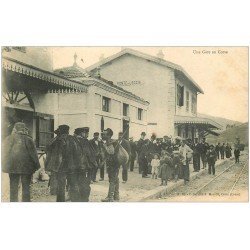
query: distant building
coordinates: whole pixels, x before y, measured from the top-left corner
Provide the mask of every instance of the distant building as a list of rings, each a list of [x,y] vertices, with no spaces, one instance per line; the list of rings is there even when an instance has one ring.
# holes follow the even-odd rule
[[[138,136],[141,132],[146,130],[147,124],[147,111],[149,103],[143,99],[128,91],[104,79],[92,77],[85,71],[77,65],[76,58],[73,66],[59,70],[53,71],[52,55],[50,49],[39,47],[2,47],[2,86],[3,128],[3,135],[5,136],[10,133],[15,122],[22,121],[26,123],[31,135],[35,141],[38,149],[43,149],[54,135],[53,131],[59,124],[69,124],[72,134],[76,127],[90,126],[90,138],[95,131],[101,132],[103,128],[111,127],[114,131],[114,137],[117,137],[118,132],[122,131],[126,132],[126,136]]]
[[[201,88],[181,66],[164,60],[164,55],[161,50],[156,57],[142,53],[138,51],[127,48],[118,53],[106,58],[85,69],[92,74],[96,74],[111,81],[117,86],[121,87],[137,95],[150,102],[147,118],[147,134],[156,133],[159,138],[165,135],[175,136],[179,136],[192,139],[197,136],[202,137],[209,133],[218,134],[212,130],[220,128],[220,125],[209,119],[197,117],[197,96],[204,93]]]

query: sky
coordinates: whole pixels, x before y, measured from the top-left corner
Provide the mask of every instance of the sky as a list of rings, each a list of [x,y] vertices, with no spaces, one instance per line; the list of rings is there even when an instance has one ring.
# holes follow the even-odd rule
[[[203,90],[204,94],[198,94],[198,112],[204,114],[225,118],[242,122],[248,122],[248,47],[129,47],[154,56],[156,56],[160,49],[164,54],[164,59],[171,62],[181,65]],[[77,62],[79,66],[85,68],[99,61],[101,56],[106,57],[110,56],[120,51],[123,47],[52,47],[53,57],[53,61],[54,69],[64,67],[71,66],[74,61],[74,54],[77,53]]]

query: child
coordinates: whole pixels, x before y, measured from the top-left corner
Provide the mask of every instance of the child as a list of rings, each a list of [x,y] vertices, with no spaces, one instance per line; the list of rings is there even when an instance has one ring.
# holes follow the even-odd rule
[[[239,163],[240,150],[237,146],[237,148],[235,148],[234,153],[235,159],[235,163]]]
[[[180,171],[182,167],[182,160],[183,160],[181,155],[178,150],[174,150],[176,151],[173,151],[173,163],[174,175],[174,179],[176,183],[179,178]]]
[[[173,163],[171,158],[167,152],[168,151],[163,150],[162,152],[162,156],[160,160],[160,171],[159,176],[161,179],[161,186],[165,185],[165,186],[167,185],[167,181],[169,177],[169,173]]]
[[[211,168],[214,176],[215,174],[215,163],[217,159],[217,152],[215,150],[213,145],[211,145],[210,144],[209,149],[207,153],[207,160],[209,168],[208,169],[208,173],[211,174]]]
[[[160,166],[160,162],[159,155],[157,154],[155,154],[154,157],[151,162],[152,170],[152,179],[155,179],[153,178],[157,179],[159,167]]]

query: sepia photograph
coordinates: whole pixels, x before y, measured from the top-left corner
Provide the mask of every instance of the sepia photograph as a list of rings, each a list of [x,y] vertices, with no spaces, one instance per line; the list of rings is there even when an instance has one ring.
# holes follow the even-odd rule
[[[248,79],[249,47],[193,47],[189,46],[173,47],[166,46],[146,47],[65,47],[1,46],[2,115],[1,196],[2,202],[240,202],[249,202],[248,125]]]

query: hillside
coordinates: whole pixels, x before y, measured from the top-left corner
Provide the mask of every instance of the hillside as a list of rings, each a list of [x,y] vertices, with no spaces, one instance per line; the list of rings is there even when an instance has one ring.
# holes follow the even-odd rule
[[[240,138],[240,143],[242,143],[246,145],[248,145],[248,123],[244,123],[235,127],[229,128],[221,133],[218,137],[212,135],[208,135],[207,138],[208,143],[215,144],[216,144],[219,142],[223,143],[223,142],[227,143],[228,141],[231,145],[235,142],[235,138],[238,137]]]
[[[226,126],[229,125],[233,125],[235,124],[236,126],[242,124],[241,122],[228,119],[219,117],[212,116],[210,115],[202,114],[198,113],[198,116],[201,117],[207,118],[212,120],[220,124],[223,128],[222,130],[224,130],[222,131],[226,130]]]

